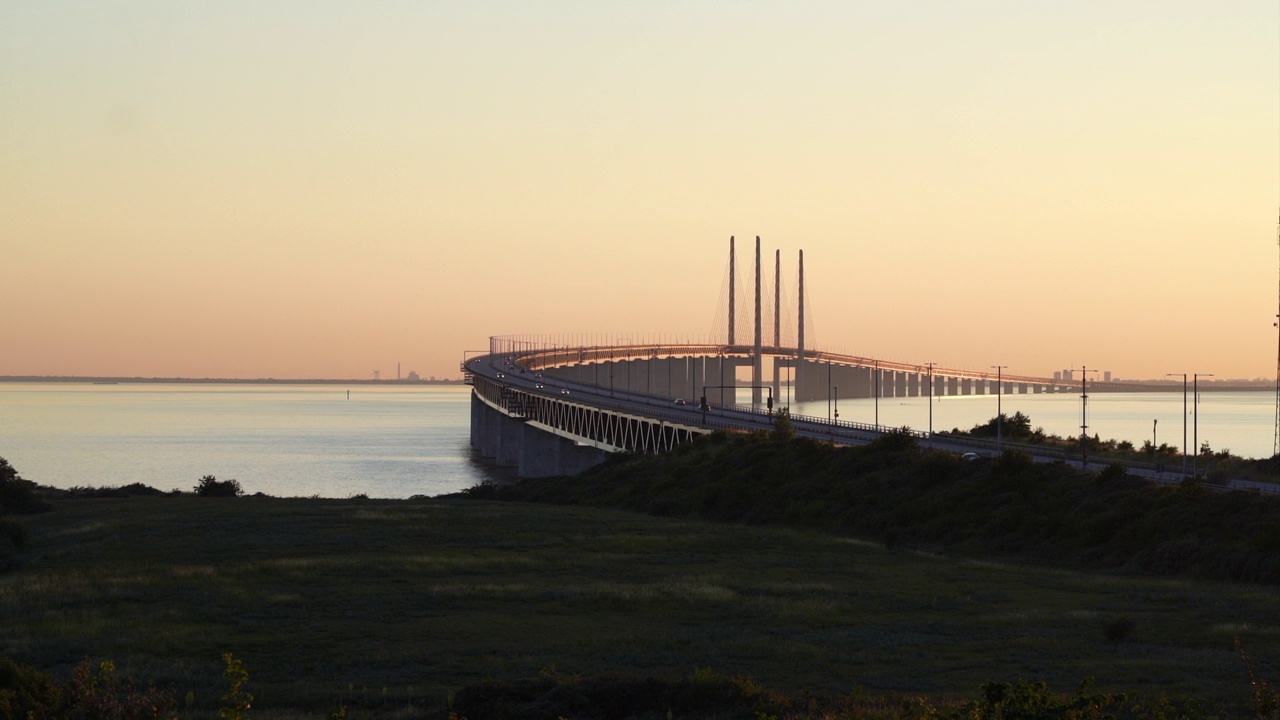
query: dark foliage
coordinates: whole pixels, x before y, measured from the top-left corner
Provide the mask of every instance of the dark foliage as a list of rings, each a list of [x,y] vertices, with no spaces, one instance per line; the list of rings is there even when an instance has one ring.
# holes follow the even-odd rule
[[[1020,412],[1015,412],[1014,416],[1002,415],[997,415],[985,423],[977,424],[969,431],[970,435],[981,437],[995,437],[1000,436],[1011,439],[1027,439],[1033,436],[1030,417]]]
[[[1245,581],[1280,582],[1280,498],[1244,492],[1217,493],[1195,483],[1182,487],[1160,487],[1124,473],[1119,466],[1088,474],[1061,463],[1035,463],[1023,453],[1010,451],[989,463],[962,463],[950,454],[923,452],[908,433],[891,433],[865,447],[838,447],[802,438],[781,443],[768,435],[742,436],[717,433],[660,456],[618,459],[571,478],[526,480],[507,486],[490,486],[467,494],[472,497],[620,508],[657,515],[825,529],[890,542],[896,547],[926,547],[966,555],[1001,555],[1061,565]]]
[[[244,494],[240,483],[234,479],[223,481],[217,480],[215,476],[207,475],[200,479],[194,490],[197,495],[205,497],[238,497]]]
[[[606,675],[584,677],[553,674],[511,681],[488,680],[464,687],[454,696],[453,709],[459,716],[497,720],[572,717],[588,717],[602,720],[671,717],[694,718],[753,719],[777,710],[779,697],[762,689],[749,679],[727,677],[699,668],[688,678],[677,680]]]
[[[119,487],[92,487],[76,486],[60,492],[56,491],[56,497],[77,499],[86,498],[115,498],[138,497],[152,497],[167,496],[168,493],[141,483],[133,483]]]
[[[29,514],[48,511],[51,507],[37,495],[35,483],[21,478],[15,469],[4,458],[0,458],[0,514]]]
[[[59,720],[168,720],[176,718],[177,701],[172,693],[153,687],[141,688],[130,678],[121,679],[116,676],[114,664],[107,662],[100,663],[95,671],[89,660],[85,659],[77,667],[70,682],[66,687],[55,717]]]
[[[0,720],[27,720],[31,718],[38,720],[51,717],[61,702],[62,696],[61,690],[51,677],[32,668],[12,661],[6,658],[0,658]]]

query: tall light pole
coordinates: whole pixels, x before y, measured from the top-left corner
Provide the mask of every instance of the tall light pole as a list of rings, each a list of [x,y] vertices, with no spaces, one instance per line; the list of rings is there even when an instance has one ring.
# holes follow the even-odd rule
[[[1003,419],[1002,408],[1002,369],[1006,368],[1006,365],[996,365],[991,367],[997,369],[997,394],[998,402],[997,425],[997,452],[1002,454],[1002,423]]]
[[[875,360],[873,372],[874,374],[874,401],[875,415],[874,415],[876,430],[879,430],[878,410],[880,393],[880,372],[878,364],[878,360]]]
[[[932,443],[933,429],[933,370],[936,364],[932,362],[925,363],[928,369],[928,384],[929,396],[928,400],[929,418],[928,440]]]
[[[832,365],[831,361],[828,361],[828,422],[830,423],[832,419]]]
[[[1200,397],[1198,393],[1198,377],[1213,377],[1213,374],[1205,374],[1195,373],[1193,376],[1193,395],[1195,402],[1193,408],[1193,446],[1197,448],[1196,452],[1193,456],[1192,461],[1192,477],[1196,476],[1197,472],[1197,460],[1200,453],[1198,439],[1198,406],[1200,401]]]
[[[1083,469],[1087,470],[1087,445],[1088,441],[1087,430],[1087,376],[1088,370],[1083,364],[1081,368],[1082,394],[1082,423],[1081,427],[1082,431],[1081,439],[1082,457],[1082,465]]]
[[[1182,474],[1185,476],[1187,472],[1187,430],[1186,426],[1187,410],[1187,383],[1188,373],[1167,373],[1166,376],[1173,377],[1181,376],[1183,380],[1183,392],[1184,404],[1182,416],[1183,438],[1183,463]]]

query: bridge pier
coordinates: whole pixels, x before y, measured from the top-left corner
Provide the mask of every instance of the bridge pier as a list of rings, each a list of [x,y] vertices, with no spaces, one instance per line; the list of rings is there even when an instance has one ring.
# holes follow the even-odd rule
[[[541,429],[529,423],[521,423],[520,446],[517,474],[521,478],[539,478],[575,475],[606,460],[607,453],[597,448],[586,445],[579,445],[573,441]]]
[[[498,420],[495,427],[497,440],[494,461],[500,467],[519,467],[520,461],[523,429],[525,424],[521,421],[504,414],[494,412]]]
[[[917,373],[906,373],[906,397],[918,397],[921,395],[920,388],[920,375]]]

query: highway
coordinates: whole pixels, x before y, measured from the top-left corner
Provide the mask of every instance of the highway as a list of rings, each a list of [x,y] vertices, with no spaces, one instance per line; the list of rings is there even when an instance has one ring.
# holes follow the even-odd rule
[[[661,397],[563,380],[546,373],[527,369],[520,365],[521,353],[481,355],[464,360],[465,372],[535,395],[691,428],[750,432],[772,430],[776,418],[767,410],[754,410],[749,406],[713,406],[705,410],[700,407],[697,398],[684,398],[683,402]],[[896,428],[798,415],[791,415],[796,435],[838,444],[857,445],[867,444]],[[922,446],[967,457],[977,456],[977,462],[987,461],[998,454],[996,441],[937,433],[931,438],[925,432],[910,431]],[[1126,472],[1159,484],[1178,485],[1185,479],[1180,470],[1163,469],[1147,463],[1125,462]],[[1005,442],[1002,448],[1024,452],[1038,462],[1063,462],[1076,467],[1083,467],[1082,459],[1065,457],[1062,449]],[[1205,486],[1220,491],[1238,489],[1280,494],[1279,486],[1232,479],[1226,484]],[[1109,460],[1092,460],[1086,469],[1099,470],[1115,461]]]

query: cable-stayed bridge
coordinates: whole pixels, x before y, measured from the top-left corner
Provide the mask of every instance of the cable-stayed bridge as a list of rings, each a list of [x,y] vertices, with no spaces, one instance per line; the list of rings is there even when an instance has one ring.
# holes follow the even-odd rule
[[[573,474],[601,462],[609,453],[660,453],[716,430],[754,431],[771,429],[776,412],[793,404],[827,400],[829,407],[841,399],[935,397],[996,394],[1086,393],[1090,390],[1137,390],[1145,388],[1110,382],[1086,386],[1087,380],[1062,379],[889,361],[805,347],[803,257],[800,253],[799,322],[794,346],[782,345],[779,318],[775,310],[773,340],[767,345],[762,334],[760,245],[756,238],[754,331],[751,344],[739,342],[735,330],[735,285],[731,269],[729,319],[724,343],[646,342],[577,336],[492,336],[485,351],[469,351],[461,366],[467,383],[472,385],[471,444],[486,458],[501,466],[515,468],[521,478]],[[798,435],[848,444],[864,444],[895,428],[838,420],[838,413],[817,417],[789,413]],[[939,450],[993,452],[997,444],[987,440],[934,435],[928,431],[910,431]],[[1083,458],[1066,458],[1061,448],[1022,448],[1042,460],[1063,460],[1080,464]],[[1157,480],[1178,481],[1182,476],[1134,463],[1129,470]],[[750,393],[750,402],[739,403],[739,390]]]

